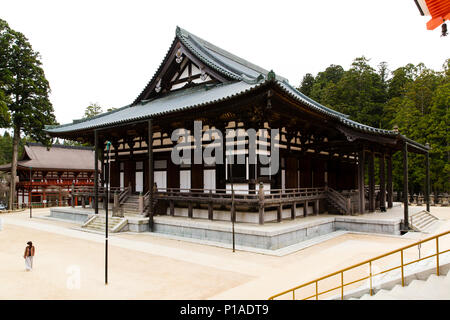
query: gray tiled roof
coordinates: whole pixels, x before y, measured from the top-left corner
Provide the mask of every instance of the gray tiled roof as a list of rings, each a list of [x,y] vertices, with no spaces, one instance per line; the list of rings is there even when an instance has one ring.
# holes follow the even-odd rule
[[[28,144],[24,146],[24,153],[22,159],[18,161],[18,167],[31,167],[34,169],[50,169],[73,170],[79,170],[94,171],[94,151],[90,148],[83,148],[54,145],[48,150],[46,146],[34,144]],[[0,171],[9,171],[12,164],[7,164],[0,167]]]
[[[228,52],[179,27],[176,28],[176,37],[193,53],[204,63],[213,69],[235,80],[244,80],[245,77],[252,79],[258,78],[261,74],[266,78],[269,71]],[[287,79],[278,75],[275,77],[282,81],[287,81]]]
[[[214,85],[201,85],[191,88],[172,92],[165,96],[147,101],[143,101],[135,105],[131,105],[106,113],[102,114],[90,119],[60,126],[48,127],[47,131],[51,133],[66,132],[90,129],[110,125],[124,123],[161,115],[172,112],[198,107],[203,105],[221,101],[246,92],[251,89],[256,87],[260,84],[253,84],[241,81]]]
[[[177,27],[175,40],[179,40],[206,65],[232,80],[231,82],[215,85],[200,85],[196,87],[175,91],[151,100],[141,101],[107,113],[102,114],[90,119],[74,121],[74,123],[46,128],[48,132],[54,134],[95,128],[129,122],[162,115],[166,113],[184,110],[224,100],[234,96],[240,95],[269,81],[268,71],[228,52],[196,36],[181,28]],[[275,75],[274,83],[280,87],[283,91],[298,101],[315,111],[326,115],[339,121],[344,125],[360,131],[390,136],[397,136],[397,132],[374,128],[348,119],[347,115],[340,113],[317,102],[306,96],[289,84],[287,80],[283,77]]]

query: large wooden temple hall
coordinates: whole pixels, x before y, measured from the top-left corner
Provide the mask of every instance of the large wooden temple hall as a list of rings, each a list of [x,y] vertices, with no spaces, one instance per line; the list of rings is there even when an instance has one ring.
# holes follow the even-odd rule
[[[178,27],[175,37],[159,68],[137,97],[129,105],[91,118],[45,129],[51,136],[92,144],[105,174],[110,171],[110,187],[121,192],[121,203],[126,202],[126,198],[141,193],[146,204],[142,214],[152,220],[155,215],[182,216],[214,220],[243,221],[261,224],[326,212],[347,215],[384,210],[393,206],[392,157],[395,152],[402,152],[405,187],[408,179],[408,152],[424,154],[428,186],[428,147],[411,140],[396,131],[378,129],[351,120],[348,116],[320,104],[301,93],[283,77],[240,58]],[[171,154],[179,141],[185,142],[185,148],[193,150],[199,142],[203,149],[213,142],[231,144],[234,150],[225,155],[225,161],[195,163],[193,151],[190,160],[177,164],[172,161]],[[257,131],[257,154],[262,155],[263,137],[272,147],[274,143],[279,151],[279,169],[267,175],[261,173],[269,164],[251,160],[249,149],[251,140],[246,133],[250,128]],[[104,179],[96,163],[95,186],[91,192],[97,199],[103,195]],[[177,141],[171,139],[173,131],[184,128],[186,135]],[[202,132],[200,138],[194,136],[194,121],[201,121]],[[379,185],[375,186],[375,162],[379,164]],[[213,133],[217,131],[225,133],[228,128],[233,133],[221,136]],[[405,198],[405,222],[407,227],[408,204]],[[280,130],[277,136],[270,135],[274,129]],[[108,156],[110,160],[109,171],[106,165]],[[95,201],[96,213],[100,201]],[[108,154],[107,141],[111,146]],[[239,163],[237,157],[245,158]]]

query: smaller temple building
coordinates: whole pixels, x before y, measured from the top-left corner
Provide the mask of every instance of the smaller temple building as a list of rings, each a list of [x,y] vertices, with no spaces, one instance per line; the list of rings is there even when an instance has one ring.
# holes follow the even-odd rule
[[[33,143],[26,143],[23,154],[17,165],[16,188],[16,198],[15,202],[19,207],[28,206],[30,202],[37,205],[50,206],[59,206],[71,204],[71,192],[73,187],[82,186],[94,186],[94,152],[92,148],[88,147],[75,146],[53,145],[50,149],[41,144]],[[0,165],[0,171],[11,172],[11,164]]]

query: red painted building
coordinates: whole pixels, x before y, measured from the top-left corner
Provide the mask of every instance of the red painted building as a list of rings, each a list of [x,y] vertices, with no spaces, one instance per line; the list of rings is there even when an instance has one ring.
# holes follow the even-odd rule
[[[46,206],[64,205],[70,203],[70,193],[73,186],[94,186],[94,152],[92,148],[86,147],[55,145],[48,149],[47,147],[40,144],[28,143],[24,148],[24,152],[21,159],[18,161],[16,181],[16,202],[19,206],[28,205],[30,202],[42,204]],[[0,166],[0,171],[4,171],[8,172],[12,169],[10,164]]]

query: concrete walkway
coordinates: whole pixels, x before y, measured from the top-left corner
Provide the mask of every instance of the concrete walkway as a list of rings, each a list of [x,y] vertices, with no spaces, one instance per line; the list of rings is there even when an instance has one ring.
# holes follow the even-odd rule
[[[3,229],[0,234],[0,299],[266,299],[273,294],[368,258],[416,241],[416,237],[427,237],[431,235],[393,236],[356,234],[347,233],[296,252],[280,257],[241,251],[233,252],[229,249],[155,236],[149,233],[139,234],[128,233],[111,235],[109,241],[109,285],[104,286],[104,235],[75,230],[79,224],[37,218],[49,215],[48,209],[34,209],[32,220],[27,212],[0,215],[3,220]],[[36,246],[35,269],[31,272],[25,272],[22,254],[26,244],[31,239]],[[441,232],[450,229],[450,208],[432,208],[432,213],[444,220],[434,232]]]

